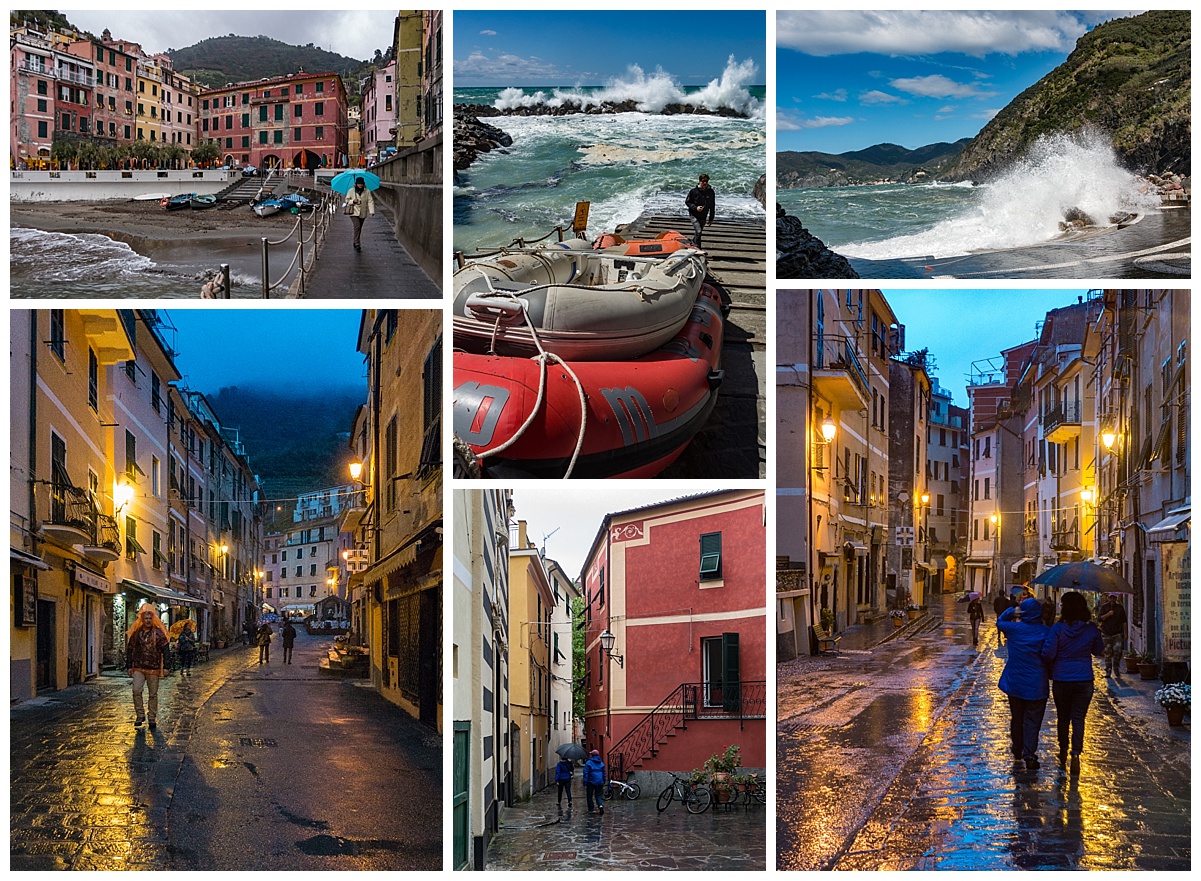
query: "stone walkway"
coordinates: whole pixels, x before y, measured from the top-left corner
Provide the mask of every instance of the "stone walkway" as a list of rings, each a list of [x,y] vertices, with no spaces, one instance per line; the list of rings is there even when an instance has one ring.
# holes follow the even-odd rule
[[[658,792],[643,792],[640,799],[606,801],[604,815],[587,813],[581,783],[575,782],[575,811],[557,811],[555,786],[535,794],[529,801],[503,810],[500,829],[490,844],[486,859],[487,870],[719,870],[730,871],[766,869],[766,816],[771,807],[756,806],[691,815],[676,801],[660,814],[656,807]]]

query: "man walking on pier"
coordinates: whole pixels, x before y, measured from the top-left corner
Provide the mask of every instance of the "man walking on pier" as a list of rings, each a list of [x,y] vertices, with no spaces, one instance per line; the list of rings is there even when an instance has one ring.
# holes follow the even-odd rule
[[[698,248],[702,246],[702,228],[707,224],[711,225],[715,214],[715,192],[709,185],[709,176],[705,174],[700,174],[698,186],[690,191],[686,199],[686,206],[688,210],[694,233],[693,240]]]

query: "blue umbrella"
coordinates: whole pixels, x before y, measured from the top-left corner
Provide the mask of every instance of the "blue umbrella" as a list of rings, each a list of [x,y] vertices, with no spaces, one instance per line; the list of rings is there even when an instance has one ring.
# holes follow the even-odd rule
[[[1032,579],[1032,583],[1043,584],[1065,590],[1121,593],[1132,594],[1134,589],[1119,573],[1107,567],[1085,561],[1058,565],[1049,569]]]
[[[345,195],[352,189],[356,180],[361,179],[365,182],[367,190],[377,190],[381,184],[379,177],[373,173],[362,171],[346,171],[338,174],[330,181],[331,189],[335,192]]]

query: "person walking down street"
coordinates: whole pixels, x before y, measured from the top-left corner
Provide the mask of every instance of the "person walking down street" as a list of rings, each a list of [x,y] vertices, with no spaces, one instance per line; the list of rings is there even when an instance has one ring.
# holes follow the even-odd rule
[[[283,664],[292,664],[293,648],[297,632],[290,620],[285,623],[285,625],[281,632],[283,652]]]
[[[269,624],[265,623],[258,628],[256,642],[259,648],[259,664],[269,663],[270,646],[272,638],[272,631]]]
[[[189,620],[184,626],[178,637],[177,642],[180,660],[181,675],[190,675],[194,661],[196,645],[195,630],[195,623]]]
[[[1098,611],[1098,619],[1104,643],[1105,677],[1113,675],[1121,676],[1121,661],[1124,653],[1128,620],[1124,605],[1121,604],[1119,593],[1109,593]]]
[[[353,246],[356,251],[361,251],[361,234],[363,223],[369,213],[372,217],[375,213],[373,196],[363,180],[359,178],[347,196],[344,205],[344,212],[351,217],[354,233]]]
[[[135,726],[139,726],[148,720],[150,730],[156,729],[159,683],[165,672],[165,653],[171,638],[153,605],[145,603],[139,609],[137,619],[127,632],[126,655],[126,668],[131,674],[135,715]],[[149,692],[148,705],[144,706],[143,693],[147,688]]]
[[[562,758],[556,765],[554,778],[557,785],[557,807],[562,808],[563,797],[566,792],[569,811],[572,805],[572,784],[574,767],[573,763],[566,758]]]
[[[594,802],[601,815],[604,813],[603,800],[603,791],[606,775],[606,769],[598,750],[592,750],[589,758],[583,767],[583,779],[586,790],[586,801],[589,813],[593,813]]]
[[[994,613],[998,620],[998,633],[999,645],[1004,645],[1004,638],[999,627],[999,618],[1005,610],[1011,608],[1011,604],[1009,600],[1005,595],[1003,591],[998,590],[997,596],[993,600]]]
[[[968,608],[968,614],[972,632],[973,646],[977,646],[980,626],[984,616],[983,606],[978,596],[969,601]]]
[[[1056,710],[1060,765],[1068,765],[1069,746],[1071,753],[1071,773],[1078,773],[1084,740],[1085,719],[1094,693],[1092,657],[1100,657],[1107,649],[1100,629],[1092,622],[1087,600],[1082,593],[1072,591],[1062,595],[1060,620],[1051,627],[1042,650],[1042,659],[1051,666],[1052,693]]]
[[[715,214],[715,192],[709,185],[709,177],[706,173],[699,176],[698,186],[690,190],[686,198],[686,204],[693,229],[693,242],[698,248],[702,246],[702,231],[705,226],[712,224]]]
[[[1011,712],[1010,733],[1012,753],[1015,761],[1025,761],[1027,770],[1037,770],[1040,766],[1037,756],[1038,738],[1044,715],[1049,692],[1048,676],[1042,660],[1042,652],[1049,630],[1042,622],[1042,607],[1038,600],[1032,597],[1023,600],[1018,608],[1005,610],[998,620],[998,627],[1008,640],[1008,656],[997,686],[1008,696]]]
[[[256,643],[256,637],[254,625],[248,620],[243,626],[242,631],[242,645],[252,645]]]

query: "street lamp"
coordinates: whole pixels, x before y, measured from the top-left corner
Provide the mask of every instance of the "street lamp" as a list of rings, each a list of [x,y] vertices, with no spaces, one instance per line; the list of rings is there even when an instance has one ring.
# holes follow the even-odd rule
[[[352,480],[356,482],[363,483],[364,481],[360,479],[363,473],[364,467],[363,462],[354,459],[349,465],[349,472]]]
[[[821,434],[826,444],[832,443],[837,433],[837,426],[832,417],[828,416],[822,421],[820,428]]]
[[[1115,429],[1111,424],[1105,424],[1102,428],[1100,436],[1103,444],[1107,450],[1111,449],[1116,440],[1117,436]]]
[[[116,505],[115,513],[120,514],[123,509],[131,502],[135,494],[134,487],[127,482],[123,481],[117,485],[114,496],[114,501]]]
[[[602,649],[609,659],[616,660],[621,668],[624,668],[623,656],[614,654],[613,650],[615,645],[616,639],[615,635],[606,628],[599,637]]]

